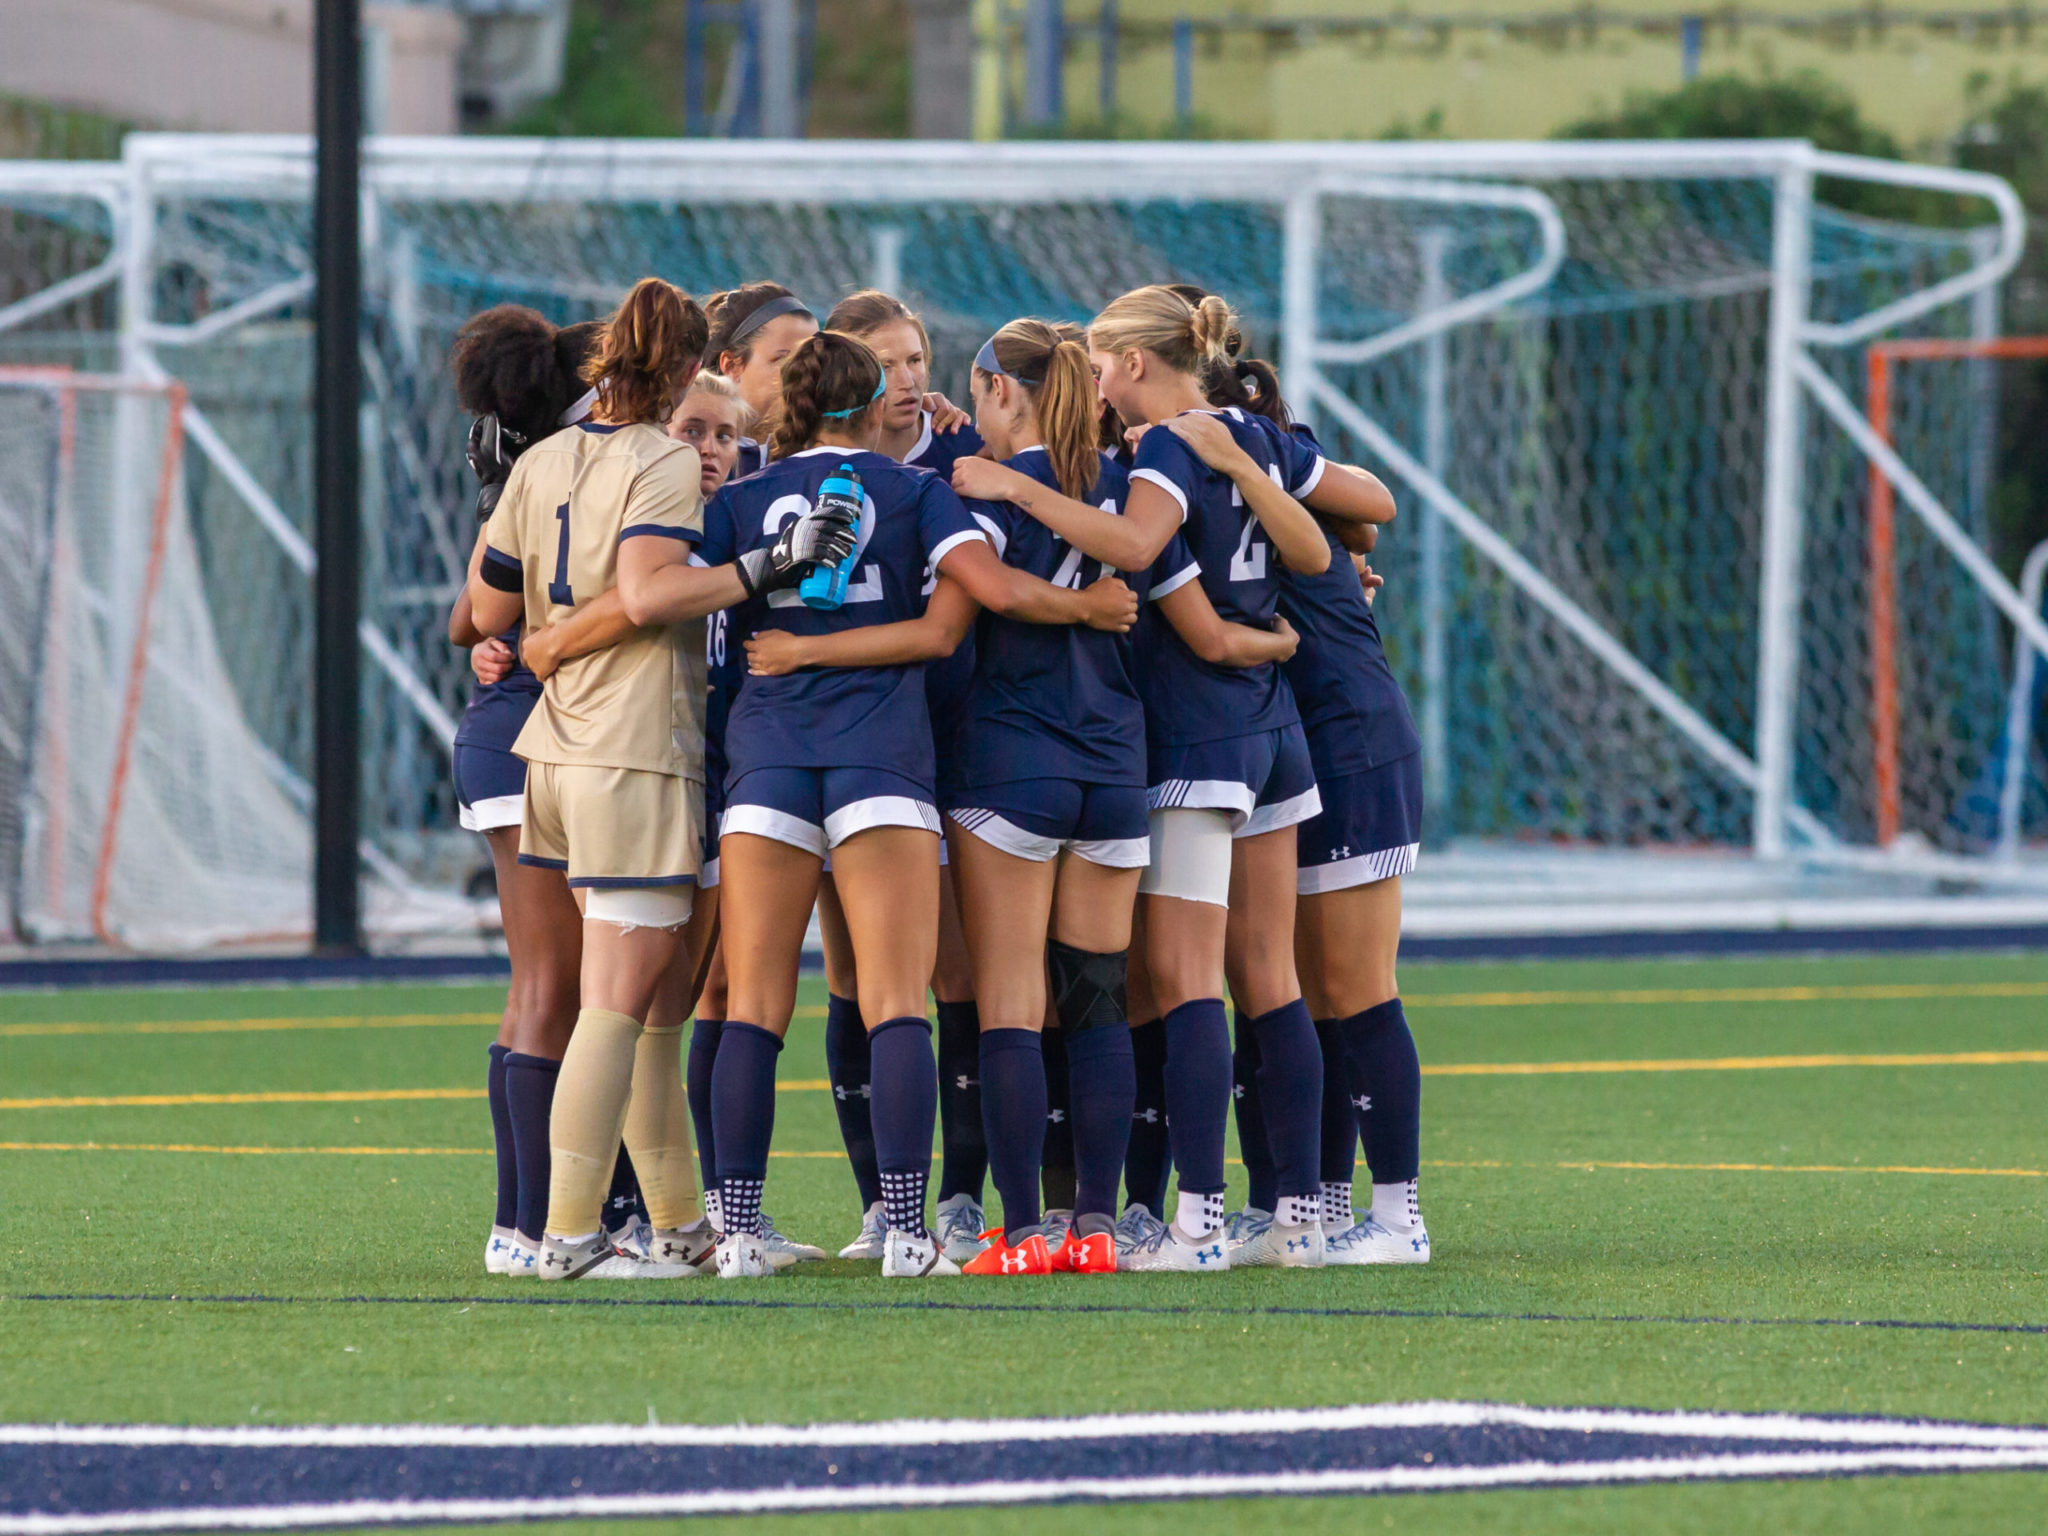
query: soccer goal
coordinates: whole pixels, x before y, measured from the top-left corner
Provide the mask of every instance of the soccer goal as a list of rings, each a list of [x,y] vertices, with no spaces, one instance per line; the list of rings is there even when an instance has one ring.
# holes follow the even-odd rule
[[[1880,345],[1996,340],[1999,286],[2025,238],[2019,203],[1997,178],[1821,153],[1804,144],[968,145],[467,140],[375,140],[365,164],[366,859],[423,914],[481,859],[456,828],[445,748],[469,681],[442,628],[475,534],[445,356],[460,322],[493,302],[526,302],[563,321],[599,314],[638,276],[656,272],[695,292],[773,275],[818,307],[872,283],[921,308],[934,337],[936,386],[958,396],[980,340],[1018,313],[1084,320],[1117,291],[1148,281],[1190,281],[1227,294],[1328,446],[1386,476],[1403,505],[1377,556],[1387,646],[1424,729],[1428,844],[1407,903],[1417,933],[2048,920],[2048,797],[2038,750],[2012,751],[2019,654],[2048,648],[2037,597],[2007,577],[2023,552],[1992,548],[1983,386],[1964,366],[1914,376],[1914,406],[1873,427],[1868,368]],[[133,135],[118,166],[0,166],[0,214],[15,235],[0,289],[0,362],[70,365],[186,389],[182,482],[195,590],[214,637],[216,687],[289,817],[310,767],[310,165],[303,139]],[[1874,621],[1880,503],[1896,597],[1887,654]],[[6,780],[0,846],[28,821]],[[267,900],[244,914],[248,932],[267,932]]]

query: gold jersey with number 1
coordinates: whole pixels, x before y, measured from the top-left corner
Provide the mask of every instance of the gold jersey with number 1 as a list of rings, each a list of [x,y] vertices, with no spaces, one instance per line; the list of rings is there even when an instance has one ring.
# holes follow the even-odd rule
[[[520,456],[486,529],[485,581],[508,591],[516,571],[529,627],[557,622],[617,584],[617,549],[624,538],[651,536],[698,540],[704,527],[700,460],[695,450],[648,424],[608,426],[585,421],[545,439]],[[614,646],[563,662],[543,686],[542,697],[514,745],[515,754],[530,763],[571,764],[667,773],[702,782],[706,644],[701,622],[641,629]]]

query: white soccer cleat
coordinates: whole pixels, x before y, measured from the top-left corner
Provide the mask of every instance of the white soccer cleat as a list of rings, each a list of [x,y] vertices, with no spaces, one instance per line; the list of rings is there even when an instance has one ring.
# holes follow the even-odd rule
[[[605,1236],[616,1252],[632,1257],[646,1259],[652,1256],[651,1242],[654,1229],[646,1219],[634,1213],[623,1227],[605,1229]]]
[[[839,1251],[838,1257],[842,1259],[865,1260],[882,1259],[886,1249],[886,1222],[884,1205],[877,1201],[865,1212],[860,1230],[855,1239]]]
[[[1128,1251],[1118,1244],[1118,1272],[1220,1273],[1229,1271],[1233,1261],[1224,1233],[1220,1227],[1198,1242],[1190,1242],[1170,1226],[1156,1222],[1148,1225],[1145,1237]]]
[[[617,1252],[603,1233],[599,1232],[584,1240],[573,1242],[550,1236],[544,1238],[536,1272],[544,1280],[571,1280],[584,1278],[661,1280],[692,1277],[699,1272],[691,1265],[657,1262]]]
[[[1283,1225],[1270,1215],[1263,1215],[1261,1220],[1244,1222],[1240,1240],[1230,1246],[1231,1267],[1321,1267],[1325,1262],[1325,1238],[1319,1223],[1313,1222],[1296,1225]]]
[[[1165,1230],[1165,1226],[1143,1203],[1136,1203],[1126,1208],[1113,1230],[1118,1272],[1129,1270],[1128,1256],[1152,1241]]]
[[[1342,1235],[1328,1241],[1326,1265],[1413,1264],[1427,1264],[1430,1259],[1430,1240],[1425,1227],[1421,1224],[1404,1231],[1389,1229],[1368,1215]]]
[[[703,1274],[711,1264],[716,1250],[717,1236],[705,1218],[682,1228],[664,1229],[648,1228],[646,1256],[656,1262],[689,1266],[693,1274]]]
[[[920,1237],[892,1229],[886,1235],[882,1272],[885,1277],[905,1278],[959,1276],[961,1269],[944,1255],[936,1238],[929,1234]]]
[[[716,1267],[719,1278],[727,1280],[765,1278],[774,1272],[761,1237],[746,1233],[728,1233],[718,1242],[716,1250]]]
[[[1273,1221],[1273,1213],[1254,1207],[1248,1206],[1225,1216],[1224,1231],[1227,1244],[1233,1252],[1244,1243],[1251,1232]]]
[[[779,1271],[800,1262],[821,1261],[827,1257],[826,1251],[819,1247],[794,1240],[779,1231],[770,1216],[764,1211],[761,1220],[764,1232],[763,1244],[770,1266]]]
[[[515,1233],[513,1249],[509,1258],[506,1273],[509,1278],[531,1278],[537,1275],[540,1252],[539,1246],[530,1243],[522,1236]]]
[[[969,1195],[961,1192],[939,1203],[936,1212],[938,1239],[944,1256],[955,1265],[967,1263],[981,1253],[985,1246],[986,1221],[982,1207]]]
[[[514,1257],[518,1242],[516,1233],[507,1228],[492,1226],[485,1253],[486,1273],[496,1275],[508,1275],[514,1273]]]

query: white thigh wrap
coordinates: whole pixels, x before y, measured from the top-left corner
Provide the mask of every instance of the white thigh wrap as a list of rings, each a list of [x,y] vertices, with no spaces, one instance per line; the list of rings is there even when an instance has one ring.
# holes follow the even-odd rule
[[[693,887],[682,886],[603,888],[589,890],[586,896],[584,916],[588,920],[610,922],[628,931],[640,927],[672,929],[687,923],[693,908]]]
[[[1149,813],[1150,861],[1139,883],[1140,893],[1227,906],[1232,854],[1232,814],[1220,809],[1155,809]]]

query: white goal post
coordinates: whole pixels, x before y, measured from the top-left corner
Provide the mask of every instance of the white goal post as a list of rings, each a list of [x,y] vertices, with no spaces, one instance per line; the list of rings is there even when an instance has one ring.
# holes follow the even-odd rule
[[[366,580],[368,854],[385,886],[428,899],[462,871],[442,756],[467,678],[438,632],[473,536],[444,354],[460,319],[494,301],[528,302],[563,320],[599,313],[639,274],[655,271],[695,291],[772,275],[821,308],[868,281],[902,292],[931,324],[941,388],[960,390],[965,360],[990,328],[1019,312],[1078,318],[1140,281],[1188,280],[1227,294],[1325,442],[1394,483],[1403,511],[1382,547],[1381,625],[1427,741],[1430,849],[1410,888],[1416,932],[2048,920],[2048,763],[2008,749],[2013,638],[2048,653],[2048,627],[1987,550],[1982,372],[1932,378],[1890,442],[1875,440],[1859,407],[1861,349],[1882,336],[1995,334],[1997,285],[2020,256],[2025,218],[1996,177],[1823,153],[1804,143],[945,144],[373,139],[365,158]],[[303,138],[133,134],[118,166],[0,165],[0,216],[46,236],[51,255],[0,293],[0,364],[95,363],[129,380],[180,385],[195,549],[227,688],[265,753],[304,777],[308,635],[283,593],[312,569],[305,456],[310,164]],[[1872,463],[1915,517],[1900,541],[1906,719],[1897,835],[1880,842],[1871,810],[1861,538]]]

